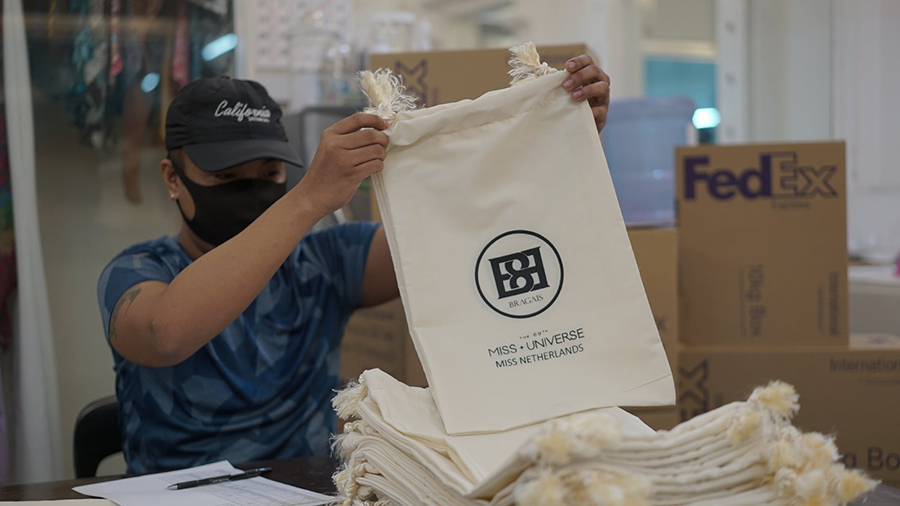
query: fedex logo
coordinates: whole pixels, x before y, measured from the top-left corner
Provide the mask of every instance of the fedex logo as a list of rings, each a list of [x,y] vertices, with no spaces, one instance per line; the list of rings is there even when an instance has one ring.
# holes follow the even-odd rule
[[[709,157],[705,155],[684,156],[683,161],[683,191],[685,200],[695,200],[697,191],[705,189],[715,200],[729,200],[738,195],[748,199],[766,198],[783,199],[811,198],[821,196],[826,198],[837,197],[837,193],[831,182],[837,171],[837,166],[799,166],[796,152],[775,152],[759,154],[759,167],[751,167],[739,172],[728,168],[711,169],[709,165]]]

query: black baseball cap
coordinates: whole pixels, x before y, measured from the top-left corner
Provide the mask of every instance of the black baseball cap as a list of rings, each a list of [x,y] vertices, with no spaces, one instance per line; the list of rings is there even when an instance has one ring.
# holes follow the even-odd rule
[[[177,93],[169,107],[166,118],[166,146],[167,150],[182,149],[199,168],[207,172],[216,172],[251,161],[264,158],[280,160],[293,165],[302,166],[300,158],[288,142],[281,120],[282,112],[279,106],[268,94],[264,87],[257,82],[220,77],[199,79],[188,84]]]

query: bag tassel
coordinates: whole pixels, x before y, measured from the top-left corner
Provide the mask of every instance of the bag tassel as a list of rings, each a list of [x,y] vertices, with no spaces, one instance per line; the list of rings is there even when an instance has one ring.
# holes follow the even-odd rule
[[[361,90],[368,100],[368,106],[363,112],[369,114],[374,114],[390,122],[400,113],[417,109],[416,97],[406,89],[400,76],[396,75],[389,69],[382,68],[374,71],[363,71],[359,73]],[[518,85],[538,77],[558,72],[558,70],[540,61],[540,57],[533,42],[528,42],[509,48],[512,55],[509,60],[509,64],[512,68],[508,73],[512,78],[510,85]]]
[[[392,121],[398,113],[409,111],[416,109],[416,98],[413,94],[408,93],[399,76],[393,74],[391,70],[382,68],[374,71],[363,71],[359,72],[361,90],[368,100],[369,106],[362,112],[376,115],[388,121]]]
[[[508,73],[512,78],[510,85],[513,86],[527,82],[535,78],[557,72],[559,71],[551,67],[546,63],[541,63],[539,55],[533,42],[528,42],[509,48],[512,55],[509,60],[509,64],[512,68]]]
[[[604,414],[578,414],[552,421],[517,452],[522,472],[504,491],[517,505],[668,506],[691,504],[695,506],[755,506],[761,504],[800,506],[843,506],[874,488],[877,483],[858,470],[848,470],[839,462],[839,453],[832,438],[815,433],[803,433],[791,425],[791,418],[799,409],[798,395],[791,385],[777,381],[756,389],[746,402],[733,403],[694,418],[670,430],[641,436],[624,434],[616,420]],[[384,499],[367,479],[380,473],[368,460],[370,454],[363,448],[367,438],[380,435],[367,423],[365,406],[375,406],[365,385],[351,383],[334,403],[345,415],[356,415],[361,418],[345,425],[344,433],[335,440],[335,450],[345,465],[333,477],[343,506],[371,506]],[[408,458],[427,466],[408,453]],[[480,504],[474,500],[465,504]]]

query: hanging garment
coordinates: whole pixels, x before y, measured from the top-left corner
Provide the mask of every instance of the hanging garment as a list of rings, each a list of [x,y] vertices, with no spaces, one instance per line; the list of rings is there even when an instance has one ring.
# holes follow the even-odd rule
[[[77,81],[71,86],[69,109],[71,115],[82,132],[82,139],[97,149],[108,147],[107,136],[108,127],[105,123],[105,110],[108,81],[108,72],[110,41],[105,9],[105,0],[82,0],[72,2],[73,11],[77,14],[80,27],[75,36],[73,62],[77,72]]]
[[[0,94],[0,353],[10,347],[12,338],[12,322],[9,301],[16,288],[17,280],[13,208],[7,136],[6,108],[5,97]],[[0,65],[0,91],[5,89],[5,78],[2,65]],[[0,435],[5,438],[5,429]],[[0,26],[0,36],[2,36],[2,26]],[[0,56],[1,64],[4,56]],[[3,406],[0,402],[0,411]]]
[[[232,15],[229,11],[227,3],[219,0],[205,1],[191,0],[189,5],[190,47],[190,77],[192,81],[202,77],[213,77],[223,75],[229,75],[233,73],[234,52],[230,51],[209,60],[204,59],[202,54],[203,50],[207,45],[223,36],[234,32]]]
[[[115,86],[115,81],[117,77],[123,70],[123,63],[121,54],[122,46],[120,35],[121,11],[121,4],[122,0],[110,0],[110,57],[108,79],[110,86]]]
[[[191,3],[201,8],[217,15],[217,16],[224,17],[228,14],[229,5],[228,0],[190,0]]]
[[[9,473],[9,459],[10,453],[8,445],[9,438],[8,433],[8,423],[7,423],[4,385],[2,380],[3,376],[2,370],[0,370],[0,487],[8,484],[10,476]],[[2,361],[0,361],[0,369],[2,369]]]
[[[9,304],[10,298],[15,290],[17,282],[14,227],[12,201],[12,195],[7,146],[6,121],[5,114],[0,105],[0,352],[10,346],[12,335],[11,314]],[[4,83],[0,78],[0,89]]]
[[[50,0],[48,11],[47,24],[47,29],[48,37],[53,38],[55,34],[55,22],[57,11],[57,0]]]
[[[150,2],[131,0],[70,0],[67,8],[75,22],[74,37],[64,65],[56,59],[34,58],[36,72],[39,78],[36,84],[50,96],[64,99],[67,112],[74,126],[79,129],[83,142],[99,149],[112,149],[119,140],[116,121],[123,116],[127,92],[150,74],[157,74],[162,84],[144,91],[152,100],[154,114],[166,109],[169,100],[160,93],[165,89],[170,91],[169,97],[190,81],[203,76],[210,77],[232,73],[233,53],[228,53],[206,63],[201,57],[202,49],[210,42],[233,31],[233,20],[227,0],[160,2]],[[158,29],[167,21],[175,24],[170,36]],[[50,8],[58,11],[65,4],[53,2]],[[60,83],[65,83],[65,93],[59,93]],[[156,29],[147,29],[148,22],[154,24]],[[59,43],[45,49],[53,50]],[[167,85],[163,76],[171,81]]]
[[[189,59],[190,65],[190,72],[191,80],[195,80],[203,76],[202,69],[202,59],[203,37],[200,32],[200,10],[193,5],[189,11],[189,25],[190,41],[189,39],[190,55]]]
[[[876,486],[859,471],[848,471],[839,462],[834,441],[817,433],[801,434],[789,421],[798,408],[798,397],[791,386],[776,382],[754,391],[748,401],[733,403],[694,418],[668,431],[654,432],[632,416],[616,408],[594,410],[519,429],[486,435],[452,436],[443,431],[440,416],[427,389],[408,387],[379,370],[370,370],[333,400],[339,417],[351,420],[334,443],[343,465],[334,478],[342,505],[517,505],[526,506],[585,505],[682,505],[709,506],[766,505],[785,506],[799,504],[844,505]]]
[[[172,79],[176,92],[190,81],[189,54],[188,20],[187,5],[185,0],[178,0],[176,12],[174,40],[172,62]]]
[[[561,85],[568,74],[540,63],[533,43],[513,48],[513,87],[470,100],[412,111],[413,100],[387,70],[363,73],[362,85],[374,112],[391,122],[384,170],[372,177],[411,334],[447,432],[454,435],[504,430],[598,407],[672,405],[675,399],[673,380],[631,248],[589,105],[575,102]]]

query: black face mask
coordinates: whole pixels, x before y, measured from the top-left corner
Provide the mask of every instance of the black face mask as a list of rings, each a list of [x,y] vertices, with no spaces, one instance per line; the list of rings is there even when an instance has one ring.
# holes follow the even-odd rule
[[[202,186],[192,181],[186,176],[182,167],[172,160],[173,167],[192,197],[195,209],[194,218],[189,220],[185,215],[179,201],[178,207],[189,228],[201,239],[214,246],[222,244],[242,231],[281,197],[286,194],[286,184],[262,179],[242,179],[214,186]]]

